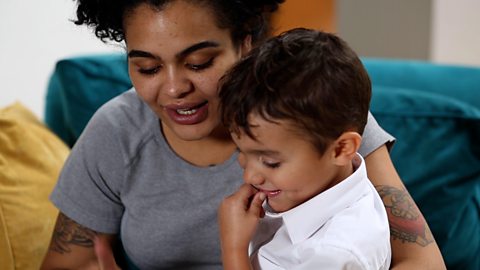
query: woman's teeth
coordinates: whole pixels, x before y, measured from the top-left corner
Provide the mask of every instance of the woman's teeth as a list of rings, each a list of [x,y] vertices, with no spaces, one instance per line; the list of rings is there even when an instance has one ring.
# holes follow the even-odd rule
[[[197,112],[197,109],[177,109],[176,112],[181,115],[191,115]]]
[[[205,102],[198,104],[198,105],[187,108],[176,109],[177,114],[184,115],[192,115],[196,113],[201,107],[205,106],[208,102],[206,100]]]

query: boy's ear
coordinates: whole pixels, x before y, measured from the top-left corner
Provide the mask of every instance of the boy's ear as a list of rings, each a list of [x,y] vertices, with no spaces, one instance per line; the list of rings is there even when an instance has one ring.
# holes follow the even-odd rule
[[[247,35],[243,41],[241,45],[241,52],[240,50],[241,56],[242,58],[248,54],[252,48],[252,37],[251,35]]]
[[[342,166],[349,164],[355,156],[360,146],[362,138],[360,134],[356,132],[344,132],[340,137],[336,139],[333,146],[334,150],[332,154],[334,159],[334,163],[337,165]]]

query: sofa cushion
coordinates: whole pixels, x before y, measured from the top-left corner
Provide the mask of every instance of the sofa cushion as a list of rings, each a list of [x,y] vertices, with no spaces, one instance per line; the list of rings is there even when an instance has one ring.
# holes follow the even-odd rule
[[[58,211],[50,202],[48,197],[55,183],[60,170],[69,151],[68,147],[36,118],[31,112],[20,104],[16,104],[0,109],[0,269],[4,270],[23,269],[39,269],[42,260],[48,247]]]
[[[424,92],[434,93],[460,100],[480,109],[480,67],[454,65],[438,64],[426,61],[397,59],[377,58],[363,58],[362,61],[366,68],[372,81],[372,85],[414,89]]]
[[[480,110],[466,103],[434,93],[415,90],[375,86],[373,92],[371,110],[381,126],[397,138],[396,142],[391,152],[391,156],[396,168],[408,189],[425,216],[445,259],[448,269],[480,269],[480,191]]]
[[[117,53],[119,54],[101,54],[75,57],[62,60],[57,63],[51,76],[47,90],[45,113],[45,123],[71,147],[75,142],[91,117],[98,108],[109,100],[132,87],[128,74],[126,54]]]

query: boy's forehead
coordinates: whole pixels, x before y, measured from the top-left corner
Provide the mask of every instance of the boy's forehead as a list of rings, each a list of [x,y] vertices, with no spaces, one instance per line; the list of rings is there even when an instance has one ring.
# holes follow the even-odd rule
[[[300,126],[293,120],[289,119],[276,119],[272,117],[268,116],[264,116],[257,113],[253,114],[250,114],[248,118],[248,124],[250,128],[253,132],[260,129],[267,128],[267,129],[272,128],[278,129],[278,128],[282,129],[282,132],[292,132],[296,133],[300,130]]]
[[[238,140],[247,138],[256,141],[263,141],[271,139],[280,139],[288,137],[294,135],[298,135],[299,131],[299,127],[294,122],[287,120],[281,120],[267,119],[259,114],[249,115],[247,126],[248,124],[248,133],[245,127],[239,126],[235,126],[231,129],[231,133],[233,138]]]
[[[259,139],[250,137],[245,131],[240,131],[242,132],[232,133],[233,140],[237,145],[240,151],[247,154],[261,155],[274,156],[279,156],[280,152],[279,148],[264,139]],[[266,137],[261,137],[264,138]]]
[[[230,133],[233,139],[238,140],[243,139],[246,137],[251,138],[248,134],[244,127],[235,126],[235,127],[230,128]],[[254,132],[256,127],[254,127],[250,126],[250,131],[252,134],[254,138],[251,139],[256,139],[257,136],[256,136]]]

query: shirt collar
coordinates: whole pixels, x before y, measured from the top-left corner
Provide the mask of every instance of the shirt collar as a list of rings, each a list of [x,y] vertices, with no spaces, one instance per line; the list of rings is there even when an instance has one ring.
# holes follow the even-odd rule
[[[352,161],[355,169],[354,173],[336,185],[328,189],[300,205],[285,212],[279,213],[273,213],[266,210],[266,215],[271,219],[282,218],[290,238],[293,244],[303,241],[309,237],[327,222],[332,216],[351,205],[366,194],[370,189],[363,158],[358,153]]]

